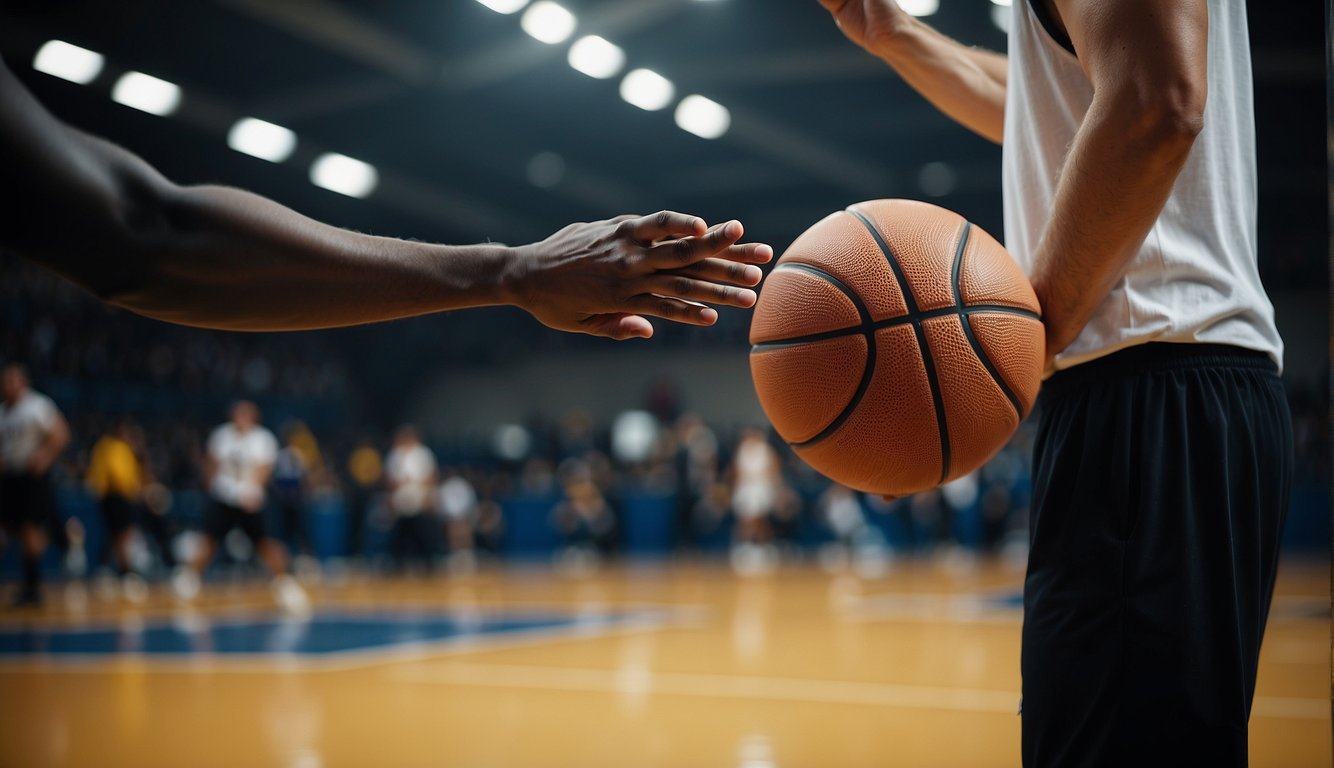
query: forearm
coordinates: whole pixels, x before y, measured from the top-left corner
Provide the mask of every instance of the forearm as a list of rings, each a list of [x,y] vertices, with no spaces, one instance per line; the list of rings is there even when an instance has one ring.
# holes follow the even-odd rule
[[[949,117],[978,134],[1000,144],[1003,138],[1007,75],[1007,58],[1002,54],[966,46],[938,32],[925,23],[909,17],[872,51],[888,64],[916,91]]]
[[[1095,99],[1070,150],[1058,185],[1049,223],[1040,241],[1031,278],[1043,310],[1049,361],[1073,342],[1135,256],[1157,218],[1190,151],[1199,124],[1170,111],[1160,111],[1112,98]]]
[[[101,291],[105,298],[128,309],[171,322],[237,330],[290,330],[342,326],[504,302],[502,283],[512,251],[499,245],[443,246],[364,235],[321,224],[253,194],[221,187],[182,188],[166,196],[156,224],[130,234],[112,256],[125,264],[126,281]]]

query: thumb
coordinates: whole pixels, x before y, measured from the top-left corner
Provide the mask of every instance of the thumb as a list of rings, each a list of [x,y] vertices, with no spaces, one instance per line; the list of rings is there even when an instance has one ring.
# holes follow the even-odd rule
[[[587,332],[593,335],[601,336],[618,340],[625,340],[633,338],[651,338],[653,334],[653,328],[649,321],[642,316],[623,313],[611,313],[590,316],[585,322]]]

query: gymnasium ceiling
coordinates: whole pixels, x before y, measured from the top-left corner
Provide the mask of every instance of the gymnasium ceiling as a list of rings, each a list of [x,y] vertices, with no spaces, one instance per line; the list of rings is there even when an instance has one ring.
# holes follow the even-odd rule
[[[909,91],[888,68],[846,43],[815,0],[561,0],[579,18],[576,35],[599,34],[626,49],[627,68],[650,67],[676,82],[678,96],[700,93],[730,108],[733,123],[725,136],[711,142],[676,127],[669,109],[647,113],[618,98],[617,79],[597,80],[575,71],[564,60],[570,43],[547,46],[521,31],[518,15],[501,15],[472,0],[115,0],[8,0],[0,4],[0,45],[9,64],[58,115],[140,152],[179,182],[218,182],[250,188],[315,217],[365,231],[444,242],[533,240],[571,221],[672,207],[713,219],[741,218],[754,236],[780,248],[826,212],[860,199],[897,196],[933,199],[999,233],[999,149],[945,119]],[[1322,62],[1318,4],[1311,20],[1285,18],[1258,3],[1252,9],[1262,133],[1306,131],[1320,143]],[[306,178],[311,158],[329,149],[371,162],[381,173],[381,185],[364,201],[313,187]],[[112,82],[126,70],[140,70],[178,83],[185,92],[181,110],[170,118],[145,114],[109,101]],[[299,135],[297,154],[276,165],[229,150],[224,139],[233,120],[250,115],[287,126]],[[40,44],[55,37],[105,54],[107,65],[96,81],[84,87],[33,72],[29,63]],[[930,22],[967,43],[1003,50],[1005,39],[988,0],[944,0]],[[1279,201],[1323,185],[1323,174],[1288,141],[1261,154],[1269,195]],[[540,155],[547,166],[546,188],[531,182],[531,166]]]

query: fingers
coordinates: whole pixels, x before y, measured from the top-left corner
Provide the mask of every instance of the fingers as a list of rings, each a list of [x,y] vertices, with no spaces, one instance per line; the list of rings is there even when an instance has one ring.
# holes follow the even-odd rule
[[[684,275],[711,282],[722,282],[749,287],[757,286],[763,277],[763,272],[756,266],[740,263],[740,259],[734,260],[727,258],[709,258],[678,270],[663,273]],[[752,246],[733,246],[733,250],[747,248]]]
[[[668,296],[646,294],[630,298],[627,307],[637,314],[654,316],[680,323],[705,326],[713,325],[717,321],[718,315],[716,310],[699,304]]]
[[[609,313],[592,315],[582,321],[583,328],[588,334],[620,340],[625,340],[635,338],[650,338],[653,334],[653,327],[646,318],[640,316],[626,313]]]
[[[694,302],[706,302],[719,305],[747,308],[754,306],[757,297],[755,292],[746,288],[718,284],[680,275],[662,273],[648,277],[644,282],[649,292],[657,296],[690,300]]]
[[[646,262],[659,269],[680,268],[725,252],[738,241],[745,231],[740,222],[730,221],[712,228],[701,236],[681,238],[662,243],[649,249]]]
[[[618,225],[635,240],[648,243],[667,237],[683,237],[703,235],[708,230],[704,220],[696,216],[664,210],[652,215],[624,220]]]

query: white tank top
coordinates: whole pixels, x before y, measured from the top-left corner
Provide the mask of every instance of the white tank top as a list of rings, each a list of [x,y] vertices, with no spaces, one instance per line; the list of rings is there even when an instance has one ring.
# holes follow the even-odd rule
[[[1273,308],[1261,284],[1256,263],[1256,167],[1252,86],[1245,3],[1240,0],[1209,0],[1208,90],[1203,127],[1161,213],[1123,277],[1114,286],[1075,341],[1056,358],[1056,369],[1065,369],[1134,345],[1150,342],[1221,343],[1267,352],[1281,368],[1283,346],[1273,320]],[[1093,91],[1067,41],[1055,26],[1045,26],[1040,0],[1015,0],[1008,48],[1009,62],[1003,153],[1004,224],[1007,248],[1026,272],[1031,274],[1034,254],[1050,215],[1065,156],[1091,102]]]

